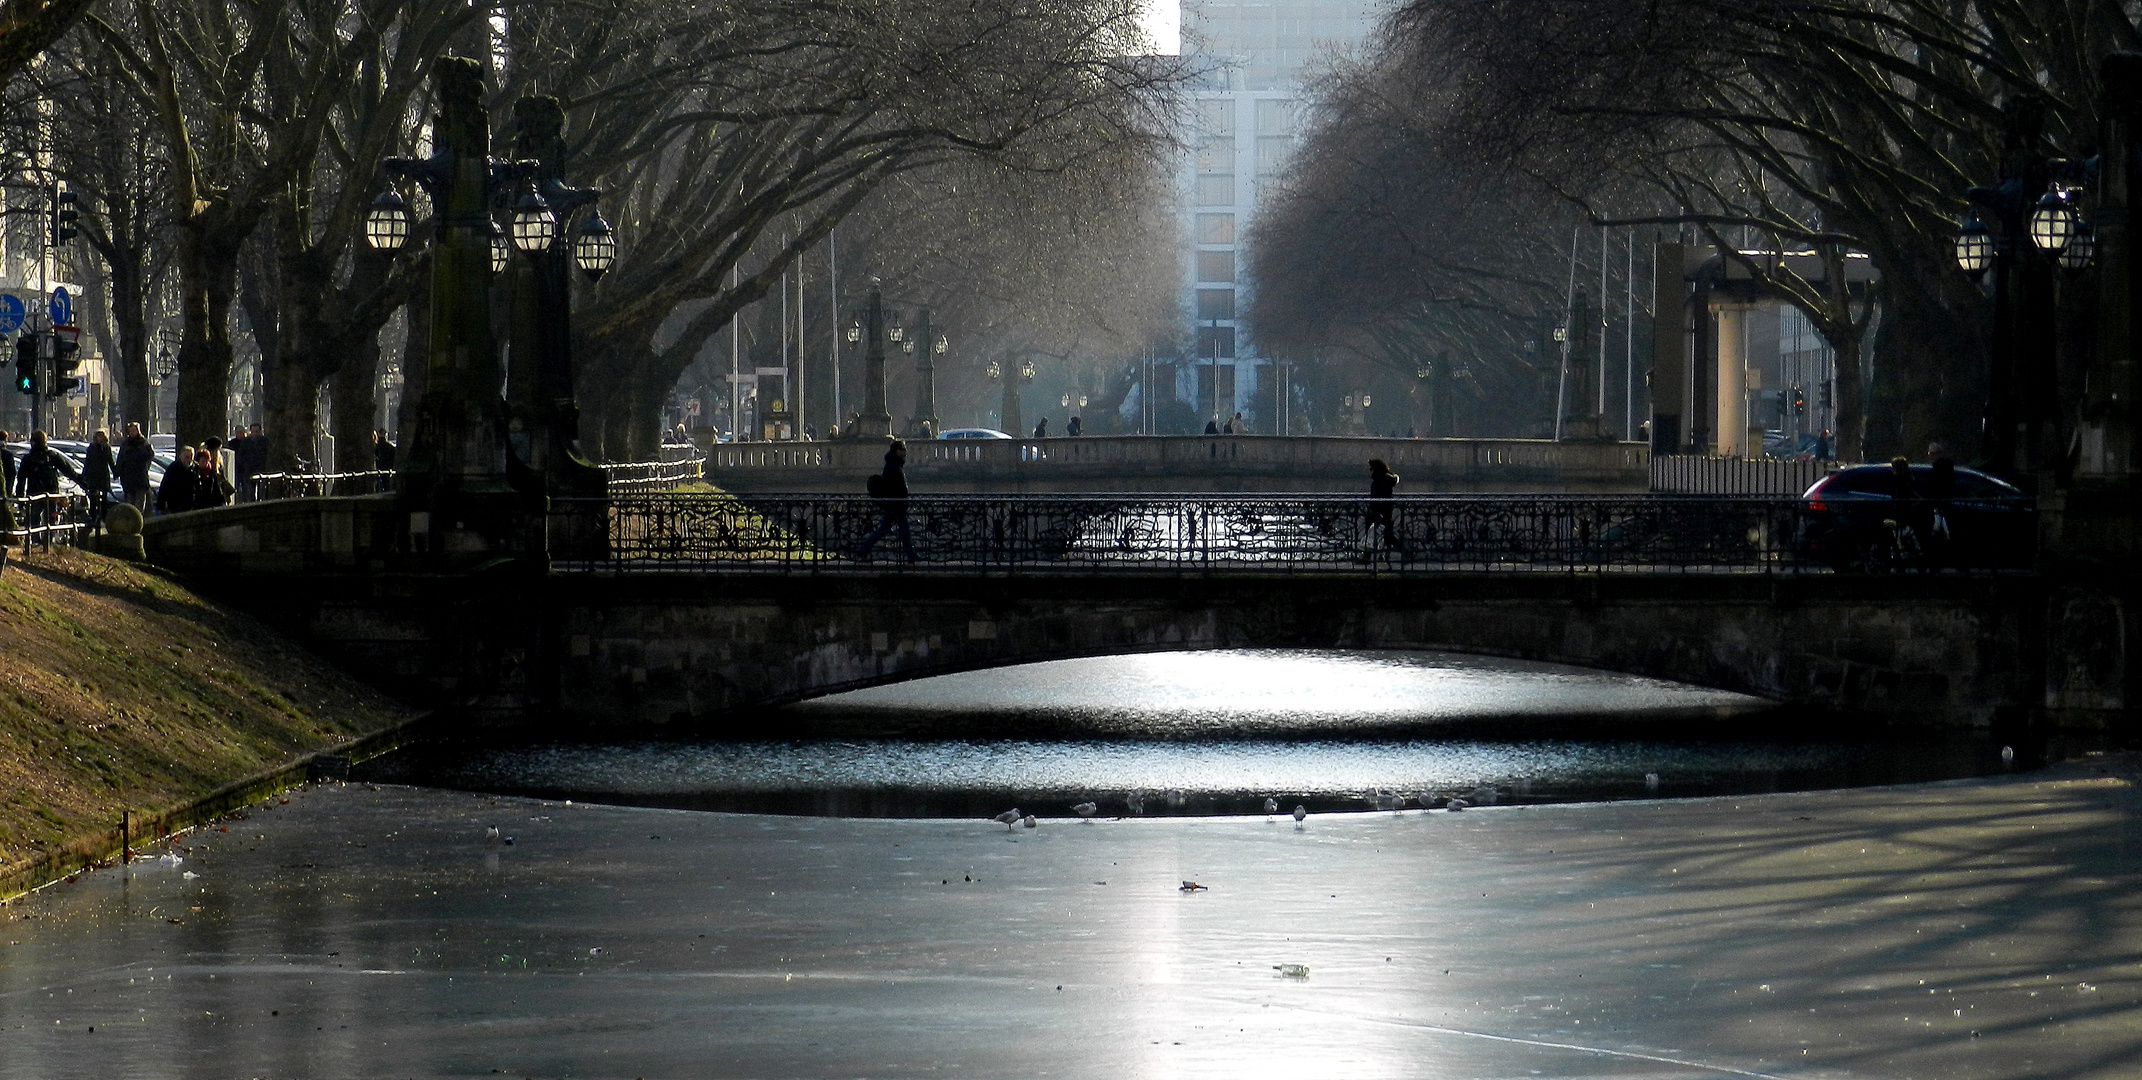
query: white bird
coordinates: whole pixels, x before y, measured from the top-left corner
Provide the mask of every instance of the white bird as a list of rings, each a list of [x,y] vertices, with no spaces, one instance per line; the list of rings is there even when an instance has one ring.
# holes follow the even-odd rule
[[[486,829],[483,840],[486,846],[499,846],[504,840],[498,827],[491,826]]]
[[[1660,777],[1656,772],[1645,773],[1645,783],[1647,790],[1656,791],[1660,785]]]
[[[1470,804],[1465,799],[1453,797],[1447,800],[1446,805],[1446,809],[1453,812],[1462,811]]]
[[[2005,745],[2000,749],[2000,756],[2004,766],[2012,765],[2015,755],[2013,747]]]
[[[1027,814],[1020,820],[1024,827],[1028,829],[1033,829],[1037,827],[1037,819],[1033,815]]]
[[[1292,811],[1292,815],[1298,824],[1303,822],[1308,814],[1305,805],[1297,804]]]
[[[1374,807],[1379,810],[1390,810],[1395,811],[1402,808],[1404,800],[1403,796],[1388,794],[1379,790],[1375,794],[1373,800]]]
[[[1144,804],[1142,794],[1138,792],[1132,792],[1125,796],[1126,809],[1131,816],[1139,816],[1143,814]]]
[[[1090,819],[1098,810],[1097,803],[1088,800],[1070,807],[1082,818]]]
[[[1008,831],[1019,823],[1022,815],[1020,809],[1014,808],[995,816],[992,820],[1006,825]]]
[[[1190,880],[1182,880],[1179,891],[1188,892],[1205,891],[1208,887]]]
[[[1279,808],[1276,798],[1268,796],[1263,799],[1263,809],[1265,814],[1269,817],[1277,812]]]

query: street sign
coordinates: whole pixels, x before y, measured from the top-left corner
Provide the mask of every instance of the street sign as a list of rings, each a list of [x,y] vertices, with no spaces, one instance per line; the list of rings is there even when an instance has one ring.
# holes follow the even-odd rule
[[[72,321],[72,303],[70,294],[65,287],[59,287],[52,290],[48,311],[54,326],[70,325]]]
[[[10,333],[22,326],[26,310],[21,298],[9,293],[0,293],[0,333]]]
[[[702,405],[701,400],[695,397],[688,400],[687,405],[687,414],[692,417],[696,417],[700,415],[702,411]]]

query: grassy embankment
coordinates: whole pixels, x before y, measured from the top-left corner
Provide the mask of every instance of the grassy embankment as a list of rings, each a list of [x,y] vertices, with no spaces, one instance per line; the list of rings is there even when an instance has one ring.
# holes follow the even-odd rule
[[[169,815],[237,782],[411,719],[409,711],[311,655],[253,619],[201,597],[152,570],[69,548],[22,558],[18,549],[0,576],[0,898],[115,851],[122,810],[131,814],[135,834],[192,823]]]

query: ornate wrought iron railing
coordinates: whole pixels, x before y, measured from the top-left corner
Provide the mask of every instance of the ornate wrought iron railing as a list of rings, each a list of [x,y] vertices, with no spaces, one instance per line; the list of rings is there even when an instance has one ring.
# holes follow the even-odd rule
[[[611,492],[652,492],[664,490],[692,480],[702,479],[705,474],[706,457],[695,457],[684,459],[626,463],[610,463],[602,465]]]
[[[1225,572],[1604,571],[1761,572],[1828,568],[1833,562],[1806,549],[1807,505],[1790,498],[1685,496],[1545,496],[1405,497],[1383,503],[1347,496],[961,495],[882,502],[863,496],[618,493],[609,499],[610,543],[607,559],[577,565],[625,570],[710,569],[826,574],[859,568],[1007,572],[1026,570]]]

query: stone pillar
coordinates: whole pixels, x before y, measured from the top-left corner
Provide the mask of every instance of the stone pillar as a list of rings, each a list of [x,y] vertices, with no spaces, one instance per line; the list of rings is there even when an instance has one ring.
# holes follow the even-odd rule
[[[1685,282],[1685,246],[1677,241],[1661,241],[1655,244],[1652,269],[1654,350],[1649,378],[1652,448],[1654,455],[1684,453],[1690,392],[1689,363],[1690,351],[1687,330],[1687,294]]]
[[[1574,295],[1566,341],[1568,413],[1561,427],[1561,438],[1565,441],[1590,441],[1608,438],[1598,404],[1601,386],[1597,350],[1598,318],[1590,297],[1581,287]]]
[[[999,421],[1004,431],[1015,438],[1022,438],[1026,436],[1019,396],[1021,377],[1018,363],[1008,358],[1003,363],[1003,382]]]
[[[865,317],[866,355],[864,384],[865,396],[863,408],[855,424],[856,435],[867,438],[883,438],[892,435],[892,421],[886,401],[885,334],[882,295],[877,285],[873,284]]]
[[[1716,318],[1716,453],[1725,457],[1753,456],[1746,445],[1748,426],[1748,406],[1746,380],[1745,334],[1748,304],[1722,301],[1714,306]]]

